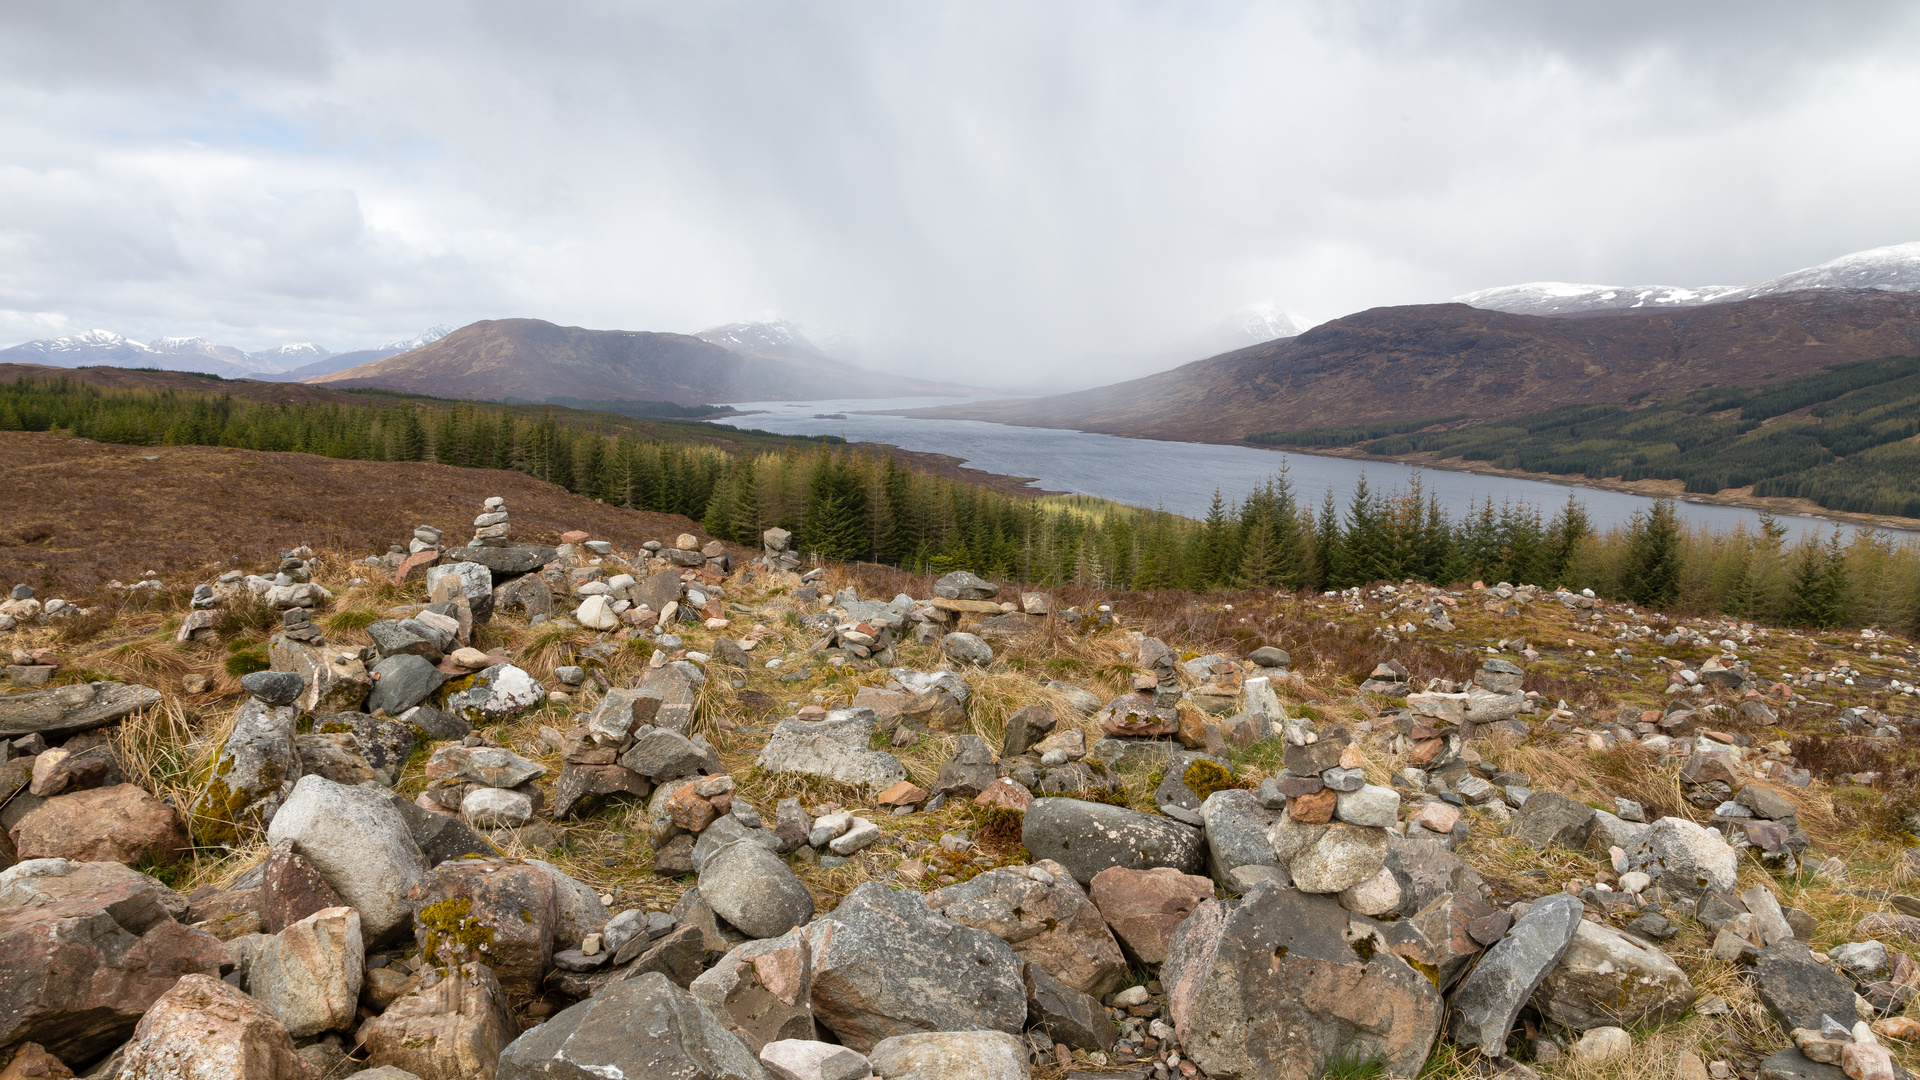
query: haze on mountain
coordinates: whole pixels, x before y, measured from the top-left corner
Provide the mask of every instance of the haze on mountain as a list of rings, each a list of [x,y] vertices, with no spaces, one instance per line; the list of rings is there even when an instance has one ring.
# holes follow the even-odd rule
[[[840,3],[443,7],[333,0],[281,5],[0,4],[0,343],[56,339],[101,326],[140,342],[186,332],[251,353],[296,340],[342,348],[485,319],[536,318],[560,325],[684,332],[767,310],[845,330],[864,366],[940,381],[1006,386],[1071,363],[1083,381],[1114,378],[1116,358],[1155,357],[1249,298],[1273,297],[1314,324],[1374,306],[1427,302],[1508,281],[1757,283],[1789,268],[1920,234],[1920,135],[1919,8],[1891,2],[1546,5],[1480,0],[1178,4]]]

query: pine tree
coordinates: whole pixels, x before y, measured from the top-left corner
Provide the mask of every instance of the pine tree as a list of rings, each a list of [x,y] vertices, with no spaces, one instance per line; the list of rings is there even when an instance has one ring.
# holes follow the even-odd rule
[[[1644,515],[1636,513],[1631,522],[1631,537],[1623,570],[1621,593],[1638,605],[1657,608],[1671,605],[1679,595],[1679,535],[1674,502],[1669,497],[1656,500],[1651,512]]]
[[[800,532],[803,549],[824,558],[850,561],[867,558],[871,536],[866,489],[857,476],[842,462],[831,456],[823,456],[816,465],[808,485],[805,515]]]
[[[1825,604],[1821,595],[1827,578],[1823,548],[1817,542],[1807,541],[1802,544],[1794,567],[1785,619],[1789,624],[1804,626],[1821,626],[1825,617]]]
[[[1264,520],[1256,523],[1249,532],[1243,547],[1243,553],[1234,581],[1235,586],[1244,589],[1255,589],[1271,587],[1277,583],[1277,557],[1271,524]]]
[[[1321,508],[1315,521],[1314,537],[1313,568],[1310,585],[1313,589],[1320,590],[1337,588],[1335,581],[1336,568],[1341,560],[1341,537],[1333,493],[1330,488],[1324,495]]]

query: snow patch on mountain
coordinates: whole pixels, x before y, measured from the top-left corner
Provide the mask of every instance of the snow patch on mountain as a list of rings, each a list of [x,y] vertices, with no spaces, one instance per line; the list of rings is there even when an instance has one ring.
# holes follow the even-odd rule
[[[1816,266],[1794,271],[1752,286],[1617,286],[1543,281],[1486,289],[1455,296],[1451,300],[1478,308],[1530,315],[1550,316],[1642,307],[1688,307],[1809,289],[1871,289],[1903,292],[1920,290],[1920,241],[1855,252]]]
[[[716,326],[697,332],[694,336],[725,348],[749,350],[764,349],[796,350],[819,355],[821,350],[810,341],[797,325],[785,319],[774,319],[764,321],[736,322]]]

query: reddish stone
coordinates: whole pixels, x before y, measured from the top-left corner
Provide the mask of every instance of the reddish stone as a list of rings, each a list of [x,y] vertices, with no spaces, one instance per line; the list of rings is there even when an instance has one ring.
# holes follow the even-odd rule
[[[1415,743],[1409,754],[1409,762],[1416,767],[1424,766],[1432,762],[1443,754],[1447,746],[1447,739],[1435,737],[1421,740]]]
[[[578,544],[583,543],[590,538],[590,533],[583,530],[570,530],[559,535],[559,542],[565,544]]]
[[[181,925],[150,903],[126,903],[124,882],[112,882],[102,894],[78,893],[59,900],[0,910],[0,1046],[27,1039],[41,1043],[62,1060],[89,1061],[126,1039],[148,1008],[186,974],[201,973],[217,979],[230,957],[226,946],[204,932]]]
[[[876,805],[892,807],[918,805],[926,800],[929,794],[927,790],[911,783],[903,780],[883,791],[876,798]]]
[[[1331,821],[1338,793],[1330,789],[1323,789],[1319,791],[1288,799],[1287,814],[1291,820],[1305,824],[1325,824]]]
[[[36,1043],[29,1042],[21,1045],[14,1052],[13,1058],[4,1069],[0,1069],[0,1080],[68,1080],[74,1076],[64,1063]]]
[[[1177,739],[1184,746],[1190,749],[1204,748],[1207,742],[1206,735],[1207,726],[1205,715],[1200,710],[1183,702],[1175,708],[1178,725]]]
[[[1034,799],[1029,790],[1010,778],[1002,777],[991,782],[973,801],[977,806],[1008,809],[1024,812]]]
[[[1170,866],[1141,871],[1115,866],[1101,871],[1091,879],[1088,889],[1090,898],[1123,946],[1143,963],[1157,964],[1166,960],[1175,929],[1203,902],[1213,898],[1213,884],[1207,877],[1185,874]]]
[[[278,934],[287,927],[323,909],[343,906],[344,902],[333,888],[329,886],[309,860],[295,851],[292,840],[282,839],[271,846],[265,862],[261,890],[263,897],[261,910],[267,933]]]
[[[670,796],[666,809],[668,818],[675,825],[691,833],[700,833],[716,819],[718,812],[711,801],[698,795],[695,789],[698,781],[685,783]]]
[[[418,568],[435,565],[439,561],[440,551],[429,549],[409,555],[396,569],[393,580],[395,586],[404,585],[411,572]]]
[[[20,859],[63,857],[74,861],[136,863],[148,858],[160,863],[176,862],[189,847],[189,840],[175,810],[135,785],[124,784],[69,793],[45,801],[15,824],[10,832]]]
[[[197,1078],[216,1076],[238,1080],[309,1080],[317,1074],[298,1054],[287,1029],[266,1006],[215,976],[189,975],[179,980],[139,1022],[119,1072],[120,1076]]]

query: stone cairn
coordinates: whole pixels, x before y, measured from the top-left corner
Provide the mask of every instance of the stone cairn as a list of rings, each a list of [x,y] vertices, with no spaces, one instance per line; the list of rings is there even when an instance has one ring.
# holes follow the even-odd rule
[[[414,530],[408,549],[407,554],[417,554],[423,551],[439,549],[442,534],[442,530],[430,525],[420,525]]]
[[[474,519],[475,531],[469,546],[478,547],[503,547],[508,545],[507,539],[510,529],[507,510],[503,498],[496,496],[485,500],[483,512]]]

